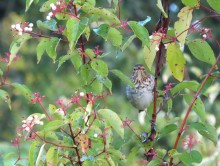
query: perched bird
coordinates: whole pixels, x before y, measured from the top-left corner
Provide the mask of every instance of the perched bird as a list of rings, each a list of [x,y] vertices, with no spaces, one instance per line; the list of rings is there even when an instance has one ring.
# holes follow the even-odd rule
[[[142,124],[144,123],[144,119],[146,115],[147,107],[152,102],[153,98],[154,79],[154,76],[146,72],[144,66],[141,64],[136,64],[134,67],[133,72],[131,76],[131,79],[136,87],[133,88],[129,86],[126,87],[126,94],[130,102],[133,106],[139,110],[139,114],[138,118],[140,123]]]

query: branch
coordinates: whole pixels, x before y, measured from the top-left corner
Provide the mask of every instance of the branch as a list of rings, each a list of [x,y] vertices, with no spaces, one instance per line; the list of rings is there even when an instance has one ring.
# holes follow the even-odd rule
[[[68,146],[57,143],[54,143],[49,141],[44,138],[42,138],[34,131],[32,131],[40,140],[44,142],[58,147],[65,148],[76,148],[73,146]]]
[[[181,135],[183,131],[188,117],[193,105],[197,99],[197,98],[204,87],[204,86],[208,79],[211,75],[212,71],[216,68],[215,67],[220,59],[220,54],[219,54],[215,62],[212,66],[205,78],[202,83],[200,87],[194,96],[193,100],[191,102],[184,118],[181,125],[178,135],[177,135],[175,143],[173,149],[176,149],[180,139]],[[173,161],[173,157],[172,159],[171,157],[169,165],[171,166]]]
[[[77,146],[76,142],[73,132],[71,124],[69,123],[68,125],[70,130],[72,139],[74,144]],[[82,163],[80,159],[80,155],[79,152],[78,147],[76,147],[75,150],[78,160],[78,164],[81,166],[82,166]]]
[[[156,133],[155,127],[157,114],[157,107],[156,109],[157,103],[157,79],[159,75],[160,71],[160,64],[164,55],[164,49],[165,49],[161,39],[161,41],[159,45],[159,50],[156,55],[155,76],[155,82],[153,91],[154,95],[154,105],[152,117],[151,130],[150,140],[153,141],[155,137]],[[169,15],[168,18],[163,17],[162,13],[160,19],[156,27],[155,31],[163,31],[163,33],[167,33],[166,32],[168,28],[169,22]],[[167,11],[168,9],[168,0],[163,0],[163,5],[164,11]]]

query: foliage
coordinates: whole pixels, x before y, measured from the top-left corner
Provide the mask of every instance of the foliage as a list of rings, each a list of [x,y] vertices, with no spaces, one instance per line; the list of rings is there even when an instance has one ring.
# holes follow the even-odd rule
[[[11,26],[13,32],[16,36],[11,44],[7,57],[0,59],[1,63],[5,63],[7,69],[0,68],[0,99],[6,102],[9,108],[13,110],[9,88],[22,95],[32,104],[38,105],[42,113],[33,113],[23,118],[13,143],[18,149],[19,156],[16,163],[21,162],[21,153],[20,146],[23,141],[30,142],[28,159],[29,165],[128,165],[136,163],[152,165],[169,165],[181,163],[185,165],[191,165],[202,162],[203,157],[200,150],[193,147],[199,147],[198,134],[191,133],[200,133],[202,141],[210,140],[217,145],[217,133],[215,128],[207,119],[207,113],[204,103],[204,99],[209,93],[207,89],[219,76],[217,65],[220,55],[216,56],[207,40],[212,40],[220,48],[220,43],[214,37],[210,28],[202,27],[201,22],[209,18],[218,18],[219,5],[213,0],[208,0],[208,4],[215,10],[204,7],[199,0],[181,0],[185,6],[180,11],[173,28],[168,29],[170,19],[166,0],[158,0],[155,4],[158,8],[158,12],[162,12],[159,24],[155,23],[156,31],[150,36],[145,24],[150,21],[150,17],[142,21],[122,21],[120,14],[121,10],[120,6],[122,2],[116,0],[108,2],[111,8],[97,5],[95,0],[82,1],[78,0],[62,1],[50,0],[43,3],[39,11],[47,14],[46,21],[36,20],[37,28],[42,31],[33,31],[33,24],[28,22],[18,23]],[[125,118],[116,110],[109,108],[108,103],[109,97],[113,95],[114,85],[110,73],[116,76],[126,85],[134,86],[132,81],[120,69],[111,69],[108,59],[109,54],[100,49],[99,45],[94,48],[88,47],[87,43],[95,43],[96,39],[101,39],[103,43],[108,43],[115,50],[126,51],[136,38],[141,44],[143,54],[142,61],[155,76],[154,100],[148,109],[153,121],[143,127],[127,117]],[[77,78],[80,83],[80,90],[68,98],[59,99],[53,104],[45,105],[43,101],[51,100],[37,92],[30,92],[37,90],[16,82],[10,82],[8,79],[11,68],[19,58],[17,54],[23,44],[39,38],[36,48],[36,54],[37,64],[41,62],[45,53],[54,63],[58,62],[57,70],[61,70],[67,63],[71,63]],[[208,73],[199,81],[187,81],[184,71],[188,65],[186,52],[183,47],[188,46],[191,55],[195,56],[194,60],[210,66]],[[158,89],[157,82],[160,73],[163,69],[163,65],[167,66],[175,83],[166,84],[164,91]],[[177,97],[182,97],[187,105],[187,111],[181,110],[185,115],[174,117],[175,113],[173,107]],[[201,8],[211,11],[216,14],[207,16],[192,24],[193,11]],[[161,145],[160,141],[171,136],[172,147]],[[39,1],[26,0],[26,13],[32,5],[36,5]],[[189,118],[189,114],[193,114],[192,109],[196,114],[195,118]],[[163,113],[168,114],[161,119],[159,115]],[[0,163],[7,159],[0,156]],[[183,143],[182,149],[179,145],[181,139]],[[166,59],[166,64],[162,63],[162,58]],[[195,37],[198,31],[201,36]],[[128,145],[133,148],[126,149]]]

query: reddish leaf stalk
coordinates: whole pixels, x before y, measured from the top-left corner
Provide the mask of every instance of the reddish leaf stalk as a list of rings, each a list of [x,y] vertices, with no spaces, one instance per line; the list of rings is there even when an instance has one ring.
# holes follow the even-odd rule
[[[20,145],[19,143],[17,147],[18,149],[18,157],[15,163],[14,164],[14,165],[18,164],[16,163],[21,160],[21,154],[20,149]]]
[[[2,82],[2,84],[5,84],[8,77],[9,72],[10,70],[10,66],[8,66],[7,69],[5,76]]]
[[[183,31],[177,35],[176,34],[176,38],[177,38],[183,34],[185,32],[189,30],[198,24],[199,24],[203,21],[204,21],[209,18],[213,18],[220,17],[220,15],[210,15],[212,16],[207,16],[201,19],[193,24],[188,28]]]
[[[130,125],[127,125],[130,130],[135,134],[138,139],[142,142],[142,141],[138,134],[134,131]]]
[[[103,143],[104,147],[102,151],[98,154],[94,156],[95,158],[104,153],[107,152],[106,145],[106,139],[107,138],[103,137]]]
[[[77,161],[72,160],[72,159],[71,155],[70,157],[63,155],[62,156],[62,157],[68,159],[71,163],[73,166],[75,161],[76,162]]]
[[[212,9],[200,4],[200,8],[202,8],[210,12],[212,12],[216,14],[220,14],[219,13]]]
[[[24,32],[29,34],[32,35],[34,36],[32,37],[37,37],[41,38],[39,37],[46,38],[50,38],[48,39],[52,38],[52,36],[48,36],[41,34],[40,34],[33,32]],[[68,40],[60,39],[60,41],[66,42],[70,42]]]
[[[34,131],[31,132],[35,133],[38,138],[42,141],[46,143],[51,144],[58,147],[67,148],[75,148],[72,146],[68,146],[55,143],[49,141],[44,138],[42,138]]]
[[[193,106],[193,105],[197,99],[197,98],[202,90],[209,77],[210,77],[212,72],[215,68],[215,67],[217,64],[220,58],[220,56],[219,54],[215,62],[212,66],[205,78],[202,83],[198,90],[194,96],[193,100],[191,102],[184,118],[181,125],[178,135],[177,135],[175,143],[173,149],[176,149],[178,145],[181,135],[183,131],[188,117],[191,110]],[[172,159],[171,157],[169,165],[171,166],[173,161],[173,157]]]
[[[94,111],[94,117],[92,121],[88,127],[88,128],[85,133],[86,134],[89,130],[93,124],[96,119],[96,111]],[[89,119],[88,118],[88,120],[89,120]]]
[[[42,102],[39,102],[40,105],[47,117],[49,121],[52,121],[52,119],[47,112],[47,111],[43,105]]]
[[[82,161],[81,163],[79,151],[76,140],[75,139],[74,135],[71,124],[70,123],[68,124],[71,134],[71,135],[73,142],[77,147],[75,148],[76,156],[77,154],[78,164],[81,166],[82,166]]]

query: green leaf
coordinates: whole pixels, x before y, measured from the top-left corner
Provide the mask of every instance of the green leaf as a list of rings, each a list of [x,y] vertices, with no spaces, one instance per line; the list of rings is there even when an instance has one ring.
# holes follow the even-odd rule
[[[160,165],[158,164],[162,162],[158,159],[154,159],[150,161],[147,165],[148,166],[154,166],[158,165]]]
[[[26,7],[25,11],[26,13],[33,2],[35,0],[26,0]]]
[[[57,70],[61,67],[62,64],[68,60],[71,60],[71,62],[74,66],[76,70],[78,70],[82,64],[82,59],[78,50],[71,50],[71,53],[70,53],[59,58],[59,62]]]
[[[32,94],[33,94],[31,91],[26,85],[17,83],[13,83],[12,86],[20,93],[27,99],[30,100],[32,98]]]
[[[54,166],[58,165],[58,148],[55,146],[51,146],[46,155],[46,162],[48,166]]]
[[[93,50],[91,49],[86,49],[85,52],[91,59],[92,61],[96,56]]]
[[[164,127],[160,130],[160,136],[163,137],[163,136],[168,134],[176,130],[177,129],[177,125],[175,124],[170,124]]]
[[[76,71],[78,71],[80,67],[82,64],[82,56],[81,58],[80,54],[78,50],[73,50],[71,54],[72,55],[71,60],[71,61],[74,66]]]
[[[129,37],[123,45],[121,49],[123,51],[127,48],[136,37],[136,35],[133,35]]]
[[[115,164],[111,157],[109,156],[111,155],[107,155],[106,157],[107,163],[108,161],[109,166],[115,166]]]
[[[190,126],[190,127],[194,128],[199,131],[203,130],[204,131],[208,130],[207,129],[205,125],[206,124],[204,124],[201,122],[193,122],[195,123],[191,123]]]
[[[97,28],[93,29],[93,30],[96,34],[100,36],[104,39],[107,40],[107,38],[110,27],[108,24],[102,24]]]
[[[10,46],[10,50],[9,48],[11,54],[10,55],[10,59],[8,64],[9,66],[16,55],[17,53],[20,49],[23,44],[28,40],[32,38],[31,35],[24,33],[26,34],[24,34],[21,36],[16,37],[13,41]]]
[[[218,135],[216,131],[216,128],[213,126],[207,123],[204,123],[196,122],[191,124],[190,123],[190,127],[192,127],[198,130],[198,132],[206,138],[210,140],[215,144],[216,144],[218,139]]]
[[[192,18],[192,16],[193,8],[189,7],[185,7],[181,9],[181,10],[178,14],[178,16],[179,20],[175,22],[174,27],[176,36],[178,36],[177,38],[180,43],[180,46],[183,47],[185,42],[185,40],[187,36],[188,31],[187,29],[189,28]]]
[[[164,158],[165,155],[167,155],[167,150],[165,149],[158,148],[156,149],[157,157],[160,158]]]
[[[77,33],[79,24],[80,19],[79,21],[77,18],[71,18],[70,20],[69,18],[66,24],[67,32],[66,38],[67,37],[69,41],[69,46],[70,48],[75,47],[76,44],[78,39],[77,37]]]
[[[91,34],[90,30],[91,31],[89,27],[87,26],[84,31],[84,34],[87,40],[88,41],[90,37],[90,32]]]
[[[57,31],[58,30],[57,23],[55,19],[50,19],[52,20],[47,20],[43,22],[40,20],[37,21],[37,27],[42,30],[47,29],[53,31]]]
[[[102,18],[103,20],[107,20],[112,24],[120,24],[120,21],[117,16],[108,10],[104,8],[98,7],[99,8],[94,7],[88,3],[86,3],[82,6],[81,10],[90,15],[94,15],[94,16]]]
[[[116,113],[109,109],[101,109],[99,110],[98,111],[98,115],[102,116],[106,122],[107,121],[109,124],[110,125],[111,125],[116,132],[122,137],[120,138],[124,138],[124,128],[122,126],[122,122],[118,115]]]
[[[0,89],[0,99],[5,100],[3,101],[7,102],[9,108],[11,111],[11,100],[9,94],[5,91]]]
[[[174,87],[172,88],[171,93],[173,95],[176,93],[180,92],[181,90],[188,89],[193,91],[197,91],[199,87],[200,84],[198,82],[194,81],[185,81],[183,82],[182,82],[178,84]]]
[[[106,88],[108,88],[111,93],[112,83],[107,77],[103,77],[98,75],[97,77],[96,75],[97,80],[103,84],[104,84]]]
[[[83,17],[83,19],[82,17],[79,23],[78,29],[77,32],[78,30],[77,34],[77,38],[79,38],[82,34],[82,32],[83,34],[89,22],[89,19],[87,17]]]
[[[208,3],[215,11],[220,12],[220,1],[218,0],[207,0]]]
[[[183,54],[180,49],[176,43],[173,43],[169,44],[169,45],[167,49],[167,60],[168,66],[172,73],[172,74],[177,80],[182,81],[184,77],[184,67],[186,62],[184,57]]]
[[[170,157],[174,157],[179,155],[181,153],[178,153],[176,149],[172,149],[168,151],[168,156]]]
[[[190,41],[188,44],[188,46],[190,50],[194,57],[201,61],[205,62],[212,65],[215,61],[216,60],[215,55],[212,49],[207,42],[202,40],[203,39],[197,39]]]
[[[108,75],[108,67],[106,63],[104,61],[100,60],[93,60],[91,63],[92,70],[93,68],[97,73],[99,75],[104,77]]]
[[[125,155],[119,150],[117,150],[114,148],[110,148],[112,147],[108,148],[108,150],[112,156],[113,158],[114,156],[114,159],[120,160],[124,160],[125,159]]]
[[[148,47],[145,46],[143,50],[145,58],[145,62],[148,68],[151,70],[152,68],[153,63],[156,56],[157,51],[156,47],[158,47],[158,43],[157,41],[161,40],[162,33],[156,33],[159,35],[152,35],[152,39],[150,41],[150,46]]]
[[[68,20],[66,24],[67,32],[66,37],[67,37],[69,41],[69,46],[71,50],[73,46],[74,48],[76,44],[80,36],[81,36],[85,29],[88,24],[89,19],[85,17],[83,19],[79,20],[77,18],[73,18],[69,19]]]
[[[71,16],[69,14],[65,13],[57,13],[55,16],[56,19],[59,20],[67,20],[71,18]]]
[[[190,152],[188,153],[189,152],[185,152],[179,157],[182,162],[188,166],[193,166],[193,163],[200,163],[202,161],[202,157],[200,153],[198,151],[194,150]]]
[[[44,146],[47,144],[44,143],[41,147],[38,154],[36,161],[36,166],[40,166],[40,162],[43,160],[41,160],[44,156],[43,152],[44,150]]]
[[[51,10],[50,4],[52,3],[56,3],[58,1],[56,0],[48,0],[50,1],[46,1],[45,4],[44,2],[40,9],[40,12],[46,12],[50,10]]]
[[[157,6],[160,10],[165,18],[168,18],[168,16],[164,10],[161,0],[157,0],[157,5],[156,3]]]
[[[130,21],[129,24],[129,25],[133,31],[136,36],[142,41],[142,46],[146,46],[149,47],[150,42],[148,30],[143,26],[139,24],[140,23],[134,21]]]
[[[66,54],[68,55],[61,56],[58,61],[59,63],[58,62],[58,66],[56,70],[56,71],[60,68],[63,63],[65,63],[65,62],[73,57],[74,56],[70,54]]]
[[[89,4],[94,7],[96,3],[96,0],[85,0],[87,1],[83,0],[74,0],[74,3],[76,3],[80,5],[81,6],[85,4],[85,2]]]
[[[78,111],[74,111],[71,115],[70,113],[70,121],[72,126],[78,127],[82,127],[84,121],[83,116],[84,114],[82,112]]]
[[[122,36],[120,32],[121,31],[119,31],[115,28],[110,27],[107,37],[107,40],[111,42],[114,46],[119,47],[121,46],[122,42]]]
[[[57,56],[56,49],[60,41],[60,39],[56,37],[52,37],[52,39],[51,37],[47,44],[46,51],[48,55],[48,56],[53,60],[54,64]]]
[[[194,150],[190,152],[190,156],[191,156],[193,162],[198,163],[200,163],[202,161],[202,157],[200,153],[198,151]]]
[[[89,90],[87,90],[92,92],[96,95],[101,95],[103,90],[103,84],[99,81],[96,79],[92,82],[91,87],[93,89]]]
[[[126,161],[127,165],[131,164],[135,161],[137,154],[140,149],[139,147],[135,146],[129,151],[129,153],[127,159],[127,163]]]
[[[200,5],[200,0],[182,0],[182,3],[187,6],[192,7],[199,7]]]
[[[87,159],[88,160],[83,161],[83,165],[81,166],[95,166],[95,165],[94,161],[91,161]]]
[[[134,84],[131,80],[130,78],[125,75],[119,70],[111,70],[112,73],[122,80],[122,82],[123,82],[128,85],[132,87],[133,88],[134,88]]]
[[[90,66],[89,64],[85,64],[84,66],[83,64],[80,68],[80,73],[81,77],[84,82],[84,84],[86,84],[93,79],[94,79],[95,75],[96,74],[92,72],[94,72]]]
[[[49,41],[49,39],[47,38],[43,38],[39,43],[36,48],[37,56],[37,63],[39,63],[41,59],[43,54],[45,51],[47,47],[47,45]]]
[[[197,98],[194,104],[193,105],[192,109],[195,111],[200,118],[202,122],[205,122],[206,120],[206,116],[205,107],[201,99],[199,98],[201,97],[197,97]],[[190,94],[186,94],[185,96],[184,94],[184,99],[189,106],[192,101],[194,96]]]
[[[167,112],[169,113],[171,111],[173,103],[172,99],[169,99],[167,102]]]
[[[45,125],[44,126],[44,130],[47,131],[51,131],[59,129],[60,127],[66,124],[63,120],[54,120],[52,121],[51,121]]]
[[[29,161],[28,166],[35,166],[36,161],[39,151],[40,147],[39,149],[39,142],[36,141],[32,142],[32,143],[29,149],[29,154],[28,163]]]

